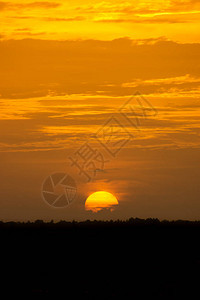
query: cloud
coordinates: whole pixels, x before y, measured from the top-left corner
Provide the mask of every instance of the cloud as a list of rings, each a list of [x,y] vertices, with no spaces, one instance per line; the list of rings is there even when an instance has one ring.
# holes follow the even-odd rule
[[[200,44],[181,44],[168,41],[163,39],[133,40],[125,38],[109,41],[88,40],[64,41],[49,41],[32,39],[0,41],[0,58],[1,72],[0,89],[2,98],[21,98],[34,97],[51,94],[57,95],[76,94],[119,96],[127,96],[132,94],[139,89],[143,92],[149,94],[154,93],[179,92],[198,92],[199,88],[199,82],[194,79],[200,77],[199,60],[200,62]],[[156,80],[180,77],[189,74],[182,83],[178,82],[156,81]],[[41,34],[44,32],[34,33],[30,34]],[[131,85],[127,85],[132,82],[135,86]]]
[[[0,2],[0,11],[3,10],[8,7],[9,3],[7,2]]]
[[[81,21],[85,20],[85,18],[81,16],[75,16],[77,17],[67,18],[63,18],[53,17],[49,17],[41,18],[45,21],[56,22],[70,22],[77,21]]]
[[[60,3],[52,2],[34,2],[23,4],[25,3],[14,3],[16,4],[9,2],[0,2],[0,11],[6,10],[10,10],[27,9],[42,8],[47,9],[56,8],[60,6],[62,5]]]
[[[130,23],[157,24],[166,23],[170,24],[181,23],[190,23],[199,21],[200,7],[200,3],[197,1],[175,1],[167,1],[163,3],[163,1],[149,2],[149,3],[141,1],[138,4],[137,2],[133,3],[128,2],[124,3],[119,3],[115,4],[108,2],[103,2],[97,3],[93,5],[84,5],[76,8],[77,11],[83,14],[87,15],[87,17],[95,22],[108,23]]]
[[[130,83],[126,83],[122,84],[122,87],[126,88],[130,88],[131,87],[138,90],[143,91],[143,93],[148,94],[153,94],[172,93],[177,92],[181,94],[182,93],[189,93],[189,94],[194,91],[199,92],[200,92],[200,77],[192,77],[188,74],[186,75],[173,78],[174,77],[168,78],[164,78],[149,80],[135,80],[134,82]]]
[[[17,19],[29,19],[45,21],[50,22],[69,22],[84,21],[85,19],[85,18],[81,16],[77,16],[69,18],[52,17],[43,17],[27,16],[12,16],[12,18]]]
[[[23,4],[19,4],[19,7],[30,8],[56,8],[61,6],[61,4],[56,2],[31,2],[33,3]]]
[[[120,114],[117,109],[138,89],[156,107],[159,113],[155,120],[151,118],[147,118],[142,126],[143,135],[135,137],[134,142],[135,149],[162,149],[179,147],[184,148],[192,148],[199,147],[200,130],[199,125],[199,103],[193,101],[200,101],[200,71],[199,66],[200,44],[180,44],[162,39],[134,40],[125,38],[111,41],[99,41],[95,40],[79,41],[51,41],[27,39],[18,41],[14,40],[0,42],[0,57],[1,73],[0,88],[2,96],[0,119],[1,151],[43,151],[53,149],[71,149],[72,145],[77,145],[86,140],[115,113],[120,119]],[[196,93],[193,100],[192,92]]]
[[[18,31],[20,32],[15,32],[15,35],[18,36],[23,36],[23,35],[32,37],[37,36],[45,35],[47,33],[45,32],[38,32],[24,31]]]
[[[12,16],[9,18],[18,19],[20,20],[21,18],[21,20],[34,19],[34,17],[30,16]]]
[[[21,32],[30,31],[30,28],[26,27],[22,28],[16,28],[15,31],[17,32]]]
[[[114,16],[118,16],[120,19],[127,15],[132,17],[148,15],[148,17],[156,15],[167,15],[181,13],[179,12],[186,13],[192,13],[200,10],[200,2],[197,0],[188,0],[182,1],[173,0],[165,2],[159,1],[154,1],[156,2],[150,1],[149,3],[141,1],[133,3],[129,2],[113,4],[108,2],[101,2],[94,5],[81,5],[75,9],[83,13],[101,15],[105,14]]]
[[[170,6],[169,11],[184,11],[191,10],[200,9],[200,4],[199,0],[181,0],[183,1],[175,0],[171,0],[171,8]]]
[[[192,21],[190,20],[186,20],[179,18],[163,18],[158,17],[160,18],[136,18],[128,19],[124,18],[114,19],[102,19],[104,18],[95,21],[95,22],[108,23],[135,23],[152,24],[156,24],[167,23],[171,24],[178,23],[187,23]]]
[[[57,103],[57,100],[51,101],[45,100],[37,102],[36,100],[29,101],[23,100],[2,101],[4,107],[1,108],[1,114],[3,109],[11,117],[3,120],[0,114],[0,134],[1,138],[0,151],[38,151],[66,149],[70,150],[74,147],[78,149],[85,141],[90,140],[91,145],[94,147],[98,146],[95,139],[91,138],[91,134],[95,132],[115,113],[115,117],[124,125],[128,131],[134,134],[134,138],[130,145],[124,149],[169,149],[173,149],[177,147],[184,148],[195,148],[199,147],[199,138],[200,134],[198,106],[195,106],[191,100],[179,99],[179,100],[171,98],[171,105],[161,99],[157,102],[158,114],[155,118],[140,118],[140,134],[137,134],[136,130],[125,122],[117,109],[123,104],[124,99],[121,99],[117,105],[115,99],[109,99],[104,105],[93,97],[93,104],[88,105],[88,99],[83,99],[80,101],[75,99],[67,100],[63,100]],[[151,102],[155,104],[154,98]],[[117,134],[114,139],[118,139]]]

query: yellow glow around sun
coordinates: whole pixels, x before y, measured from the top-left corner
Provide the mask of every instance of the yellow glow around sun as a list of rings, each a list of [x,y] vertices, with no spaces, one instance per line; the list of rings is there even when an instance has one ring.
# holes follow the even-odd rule
[[[94,212],[97,212],[103,209],[108,208],[112,210],[114,206],[118,205],[118,201],[115,196],[108,192],[103,191],[99,191],[90,195],[87,199],[85,204],[85,208],[86,210],[90,210]]]

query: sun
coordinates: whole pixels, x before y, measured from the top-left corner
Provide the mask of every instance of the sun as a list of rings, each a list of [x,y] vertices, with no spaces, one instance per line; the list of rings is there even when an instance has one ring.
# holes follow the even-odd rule
[[[108,209],[113,210],[114,207],[119,204],[117,198],[112,194],[108,192],[104,191],[99,191],[90,195],[87,199],[85,203],[85,209],[88,210],[95,212],[97,212],[103,209]]]

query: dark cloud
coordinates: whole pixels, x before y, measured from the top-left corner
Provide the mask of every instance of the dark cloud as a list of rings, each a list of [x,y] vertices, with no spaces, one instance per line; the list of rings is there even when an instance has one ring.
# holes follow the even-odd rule
[[[176,88],[183,91],[196,90],[199,86],[199,82],[187,82],[187,78],[183,83],[152,83],[145,84],[141,81],[184,76],[189,73],[191,77],[200,78],[200,44],[179,44],[174,42],[166,41],[162,39],[133,41],[127,38],[117,39],[118,40],[108,41],[87,40],[83,41],[51,41],[27,39],[18,41],[12,40],[0,42],[0,63],[1,67],[0,80],[1,97],[6,98],[27,98],[47,95],[50,91],[56,95],[77,94],[102,94],[112,96],[131,95],[140,88],[142,92],[149,94],[153,92],[158,93],[166,92],[169,88]],[[134,82],[137,78],[141,80],[134,86],[123,86],[124,83]]]

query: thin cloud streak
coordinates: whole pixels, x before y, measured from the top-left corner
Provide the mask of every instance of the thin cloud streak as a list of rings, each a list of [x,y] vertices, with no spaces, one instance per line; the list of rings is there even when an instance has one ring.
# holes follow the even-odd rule
[[[52,9],[57,8],[61,6],[61,3],[53,2],[48,2],[42,1],[44,2],[39,2],[23,3],[18,3],[4,2],[0,2],[0,11],[11,10],[16,10],[31,9],[35,9],[39,8],[46,9]]]

